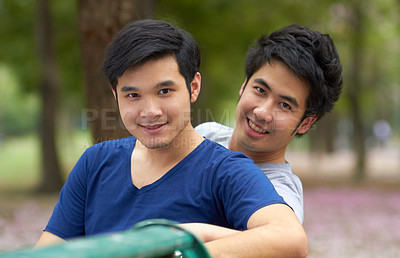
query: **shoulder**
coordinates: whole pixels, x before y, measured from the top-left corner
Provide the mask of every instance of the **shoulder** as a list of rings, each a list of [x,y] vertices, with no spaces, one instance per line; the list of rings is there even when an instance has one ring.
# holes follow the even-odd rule
[[[260,163],[262,164],[257,164],[259,167],[269,179],[274,186],[279,195],[281,195],[285,201],[294,211],[298,218],[300,222],[303,222],[303,192],[302,183],[299,177],[292,172],[290,163],[281,164],[273,163]]]
[[[202,144],[203,146],[202,150],[205,154],[206,153],[214,158],[220,157],[221,159],[232,158],[243,158],[247,160],[251,160],[251,159],[247,157],[247,156],[240,152],[233,151],[226,148],[226,147],[219,143],[206,138]]]
[[[204,160],[203,164],[207,164],[208,169],[218,171],[218,175],[227,175],[237,177],[244,175],[255,174],[264,178],[266,177],[263,174],[254,162],[254,161],[242,153],[230,150],[220,144],[207,139],[205,139],[203,143],[204,144],[201,155],[203,155]]]
[[[297,188],[301,188],[301,181],[297,175],[292,172],[292,168],[290,163],[259,163],[257,165],[271,181],[277,181],[282,183],[291,184],[295,186],[297,186]]]
[[[224,145],[222,146],[228,147],[230,138],[231,138],[234,129],[216,122],[207,122],[199,125],[195,127],[196,132],[200,134],[202,136],[212,141],[218,142],[218,143]]]
[[[233,128],[231,128],[222,124],[215,122],[206,122],[196,126],[195,129],[199,134],[205,136],[203,135],[222,134],[232,134],[233,130]]]
[[[96,144],[86,149],[86,150],[84,154],[85,156],[94,157],[94,156],[101,157],[117,155],[124,151],[128,151],[128,150],[132,149],[136,141],[136,138],[132,137],[127,137],[127,138],[105,141]]]

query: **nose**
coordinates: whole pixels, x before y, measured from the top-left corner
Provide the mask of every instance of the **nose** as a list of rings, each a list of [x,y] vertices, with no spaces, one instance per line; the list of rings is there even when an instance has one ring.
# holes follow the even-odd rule
[[[159,104],[155,100],[148,98],[150,99],[143,100],[143,105],[140,111],[140,117],[143,118],[156,118],[162,115],[162,110]]]
[[[264,122],[269,123],[273,121],[273,105],[269,101],[265,101],[265,102],[258,105],[256,106],[258,107],[254,108],[254,114],[257,120],[262,121],[266,121]]]

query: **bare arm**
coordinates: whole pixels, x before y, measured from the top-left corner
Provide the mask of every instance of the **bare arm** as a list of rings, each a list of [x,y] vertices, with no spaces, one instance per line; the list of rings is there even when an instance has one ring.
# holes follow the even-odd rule
[[[227,237],[231,235],[239,233],[240,231],[219,226],[209,224],[201,223],[182,223],[184,224],[179,224],[179,226],[186,230],[187,230],[195,235],[201,240],[205,242],[213,241],[222,238]]]
[[[308,250],[308,244],[305,232],[292,210],[287,206],[283,204],[273,204],[260,209],[251,216],[248,222],[248,230],[235,234],[227,235],[227,236],[205,244],[207,249],[212,257],[302,257],[306,257]]]
[[[37,242],[35,246],[35,248],[40,247],[42,247],[50,245],[64,242],[65,240],[49,232],[45,231],[44,231],[41,236]]]

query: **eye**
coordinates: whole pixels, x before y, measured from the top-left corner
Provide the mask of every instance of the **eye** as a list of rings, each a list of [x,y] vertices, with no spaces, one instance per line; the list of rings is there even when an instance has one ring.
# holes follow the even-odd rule
[[[130,93],[126,96],[129,98],[136,98],[140,96],[136,93]]]
[[[291,110],[291,106],[288,104],[284,102],[281,102],[280,105],[284,108],[290,110]]]
[[[255,86],[257,87],[255,87],[256,91],[260,92],[261,94],[265,94],[265,90],[263,88],[259,87]]]
[[[164,95],[169,93],[172,91],[169,89],[161,89],[159,92],[160,95]]]

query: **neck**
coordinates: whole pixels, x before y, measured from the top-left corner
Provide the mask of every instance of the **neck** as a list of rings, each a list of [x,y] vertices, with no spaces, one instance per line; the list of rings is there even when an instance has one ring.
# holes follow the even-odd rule
[[[253,160],[256,164],[261,163],[286,163],[286,161],[284,155],[285,152],[283,151],[282,153],[278,152],[273,153],[265,152],[258,152],[246,150],[247,151],[242,151],[243,153]]]
[[[160,148],[156,148],[152,149],[146,147],[138,140],[135,146],[134,152],[139,153],[145,157],[147,161],[151,162],[155,162],[156,164],[167,163],[173,163],[178,162],[191,153],[204,139],[204,138],[197,133],[193,128],[191,124],[189,124],[168,146]]]

